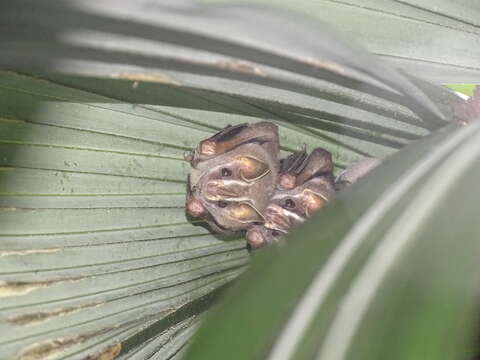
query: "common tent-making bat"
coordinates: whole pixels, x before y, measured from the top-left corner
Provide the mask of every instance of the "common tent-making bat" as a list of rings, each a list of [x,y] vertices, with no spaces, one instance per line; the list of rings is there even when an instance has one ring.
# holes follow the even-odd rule
[[[298,152],[291,155],[286,159],[282,161],[282,168],[277,185],[277,189],[265,211],[265,222],[261,225],[253,225],[247,232],[247,241],[250,247],[254,249],[273,243],[281,241],[291,228],[300,224],[321,208],[334,197],[336,191],[342,190],[356,182],[380,164],[382,160],[374,158],[366,158],[352,164],[333,181],[333,164],[330,152],[317,147],[308,158],[305,151]]]
[[[282,162],[282,167],[276,190],[264,212],[265,222],[261,225],[253,225],[247,232],[247,241],[251,248],[258,248],[276,241],[287,233],[290,228],[303,222],[322,207],[334,197],[335,193],[332,158],[329,152],[318,147],[308,157],[305,150],[294,153]]]
[[[247,230],[247,242],[251,248],[255,249],[282,239],[291,228],[303,222],[327,203],[335,196],[335,192],[355,182],[380,163],[379,159],[365,159],[351,165],[334,180],[332,155],[327,150],[315,148],[309,156],[305,149],[294,153],[279,162],[279,143],[277,126],[266,121],[253,124],[242,124],[234,126],[228,126],[214,135],[200,142],[196,149],[186,156],[192,167],[187,183],[186,209],[191,216],[203,218],[214,232],[231,232]]]
[[[278,130],[276,125],[266,122],[261,122],[253,124],[244,124],[233,126],[228,126],[211,137],[200,142],[197,148],[185,157],[191,163],[192,169],[188,179],[186,209],[191,216],[204,218],[213,230],[217,232],[237,231],[246,229],[254,223],[264,223],[263,213],[275,189],[279,168],[278,155],[279,151]]]

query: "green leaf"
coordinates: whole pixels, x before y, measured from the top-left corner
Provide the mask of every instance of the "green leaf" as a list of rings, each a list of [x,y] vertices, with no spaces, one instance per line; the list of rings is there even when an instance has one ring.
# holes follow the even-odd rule
[[[446,86],[450,87],[449,88],[456,91],[466,95],[468,96],[472,96],[476,87],[476,85],[458,84],[451,84]]]
[[[353,0],[337,1],[333,0],[313,1],[264,0],[260,1],[244,0],[199,0],[210,3],[261,4],[291,10],[306,15],[329,25],[354,41],[361,43],[367,49],[395,67],[399,67],[413,74],[437,83],[480,83],[480,67],[477,60],[480,56],[479,44],[480,38],[480,6],[477,0],[460,1],[442,0],[407,0],[397,1]]]
[[[53,1],[37,2],[29,0],[20,0],[12,4],[0,15],[10,30],[0,41],[5,55],[1,60],[0,65],[18,69],[23,68],[112,77],[146,79],[214,91],[219,90],[217,76],[254,79],[249,82],[248,92],[257,93],[250,83],[275,83],[275,87],[283,88],[301,85],[302,91],[315,95],[321,92],[342,97],[343,102],[352,103],[351,95],[340,93],[338,88],[325,89],[327,84],[317,81],[323,78],[351,90],[356,90],[407,106],[421,115],[423,121],[439,126],[444,116],[424,93],[402,74],[384,66],[373,58],[344,45],[329,30],[302,17],[289,19],[267,11],[246,7],[235,8],[194,6],[187,2],[180,2],[175,6],[151,6],[147,0],[125,4],[121,7],[109,5],[105,2],[95,4],[87,1],[79,2],[74,5]],[[222,81],[220,91],[228,93],[232,86],[237,90],[236,95],[246,94],[240,83]],[[145,69],[162,69],[162,73],[154,72],[146,73]],[[137,44],[127,40],[141,38]],[[297,74],[293,80],[290,72]],[[48,21],[55,16],[56,22]]]
[[[239,9],[194,6],[184,3],[153,5],[149,2],[65,2],[20,0],[5,3],[0,19],[10,31],[0,33],[1,65],[14,71],[0,71],[0,335],[0,358],[22,360],[73,359],[119,353],[119,358],[179,358],[207,309],[214,303],[227,284],[242,273],[249,260],[242,234],[229,238],[213,235],[201,224],[186,218],[184,210],[185,181],[189,168],[182,154],[225,125],[268,120],[279,125],[283,156],[305,145],[310,148],[321,146],[332,152],[338,170],[365,156],[386,157],[413,142],[452,125],[452,105],[461,101],[450,91],[386,67],[357,49],[346,46],[325,28],[246,7]]]
[[[450,129],[400,151],[304,226],[291,234],[287,247],[280,252],[266,251],[255,259],[248,271],[230,292],[224,304],[212,314],[194,342],[187,359],[229,358],[234,359],[350,359],[465,358],[477,327],[479,296],[476,285],[478,274],[477,268],[480,246],[476,238],[479,228],[467,214],[477,213],[479,200],[474,190],[480,173],[479,152],[480,126],[476,125],[460,130]]]

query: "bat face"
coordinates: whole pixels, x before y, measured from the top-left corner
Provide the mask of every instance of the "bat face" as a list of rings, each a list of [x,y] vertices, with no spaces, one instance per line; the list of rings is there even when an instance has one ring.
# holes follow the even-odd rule
[[[274,191],[279,169],[278,158],[278,131],[275,125],[263,122],[249,125],[244,124],[233,127],[228,127],[211,137],[200,142],[199,146],[187,157],[192,166],[187,187],[187,212],[194,217],[203,217],[216,232],[243,230],[256,223],[260,223],[264,221],[263,213]]]
[[[325,205],[335,196],[335,190],[333,176],[333,166],[330,154],[323,149],[317,148],[307,157],[305,151],[296,152],[282,162],[282,171],[279,177],[277,188],[265,210],[264,214],[265,220],[263,224],[252,227],[247,233],[247,241],[253,249],[278,241],[284,237],[291,228],[300,224]],[[289,180],[282,183],[282,179]]]
[[[265,214],[266,218],[265,226],[286,232],[292,226],[302,222],[313,213],[321,208],[334,196],[335,192],[333,180],[333,164],[331,155],[328,151],[316,147],[308,157],[305,150],[300,151],[291,155],[286,159],[282,161],[282,167],[277,186],[277,190],[272,197]]]
[[[263,225],[258,225],[251,229],[247,233],[247,241],[253,249],[272,243],[277,242],[285,236],[291,228],[299,225],[323,207],[334,198],[335,192],[333,177],[328,175],[313,178],[305,183],[290,190],[277,190],[265,210],[264,216],[265,218]]]
[[[335,191],[332,177],[328,176],[319,176],[311,179],[305,183],[290,190],[280,190],[275,193],[266,209],[265,214],[266,220],[265,225],[272,228],[286,232],[289,228],[302,222],[329,202],[334,197]]]
[[[333,198],[335,193],[332,158],[328,151],[318,148],[308,155],[305,150],[299,151],[280,161],[278,160],[279,147],[277,127],[273,124],[264,122],[253,124],[244,124],[233,126],[228,126],[211,137],[201,141],[194,151],[186,156],[192,167],[188,178],[187,191],[186,210],[191,216],[203,218],[215,232],[223,232],[247,230],[247,241],[251,248],[256,249],[268,244],[280,242],[291,228],[303,222]]]

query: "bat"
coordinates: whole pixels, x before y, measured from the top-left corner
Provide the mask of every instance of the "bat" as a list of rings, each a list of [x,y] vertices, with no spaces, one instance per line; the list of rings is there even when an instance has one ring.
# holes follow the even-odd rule
[[[333,173],[333,163],[331,153],[321,148],[315,148],[308,157],[305,149],[294,153],[285,159],[281,161],[281,170],[277,187],[280,189],[292,189],[299,185],[304,183],[311,178],[324,174],[329,174]]]
[[[299,225],[330,201],[335,195],[335,190],[333,174],[333,164],[330,152],[317,147],[308,157],[305,150],[295,153],[281,161],[281,170],[276,190],[265,210],[263,224],[257,224],[249,228],[246,235],[249,246],[254,249],[279,240],[293,227]]]
[[[229,126],[207,139],[201,141],[195,150],[186,156],[192,167],[187,183],[187,189],[186,212],[192,216],[203,218],[215,232],[224,232],[244,230],[253,224],[264,222],[264,211],[275,189],[279,170],[278,154],[279,150],[278,129],[276,125],[266,122],[260,122],[253,124],[242,124],[234,126]]]

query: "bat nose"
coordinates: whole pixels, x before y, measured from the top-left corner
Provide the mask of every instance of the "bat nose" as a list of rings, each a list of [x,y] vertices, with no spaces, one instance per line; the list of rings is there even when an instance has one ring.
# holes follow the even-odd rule
[[[279,186],[284,189],[290,190],[294,188],[295,186],[296,181],[296,177],[294,175],[287,173],[286,174],[282,174],[279,178]]]
[[[207,182],[206,189],[205,193],[208,200],[212,201],[225,200],[231,198],[236,198],[240,197],[241,187],[237,184],[233,182],[228,182],[221,180],[215,180]]]
[[[291,227],[291,223],[290,219],[286,213],[285,209],[275,204],[272,204],[267,207],[265,215],[266,219],[265,226],[271,229],[280,229],[286,231]]]
[[[201,217],[205,215],[206,215],[206,210],[202,204],[198,199],[192,197],[187,200],[186,209],[188,214],[189,214],[194,217]]]
[[[259,229],[254,228],[250,228],[247,232],[246,236],[248,244],[249,244],[252,249],[256,249],[261,247],[265,245],[266,244],[266,240],[265,238]]]

